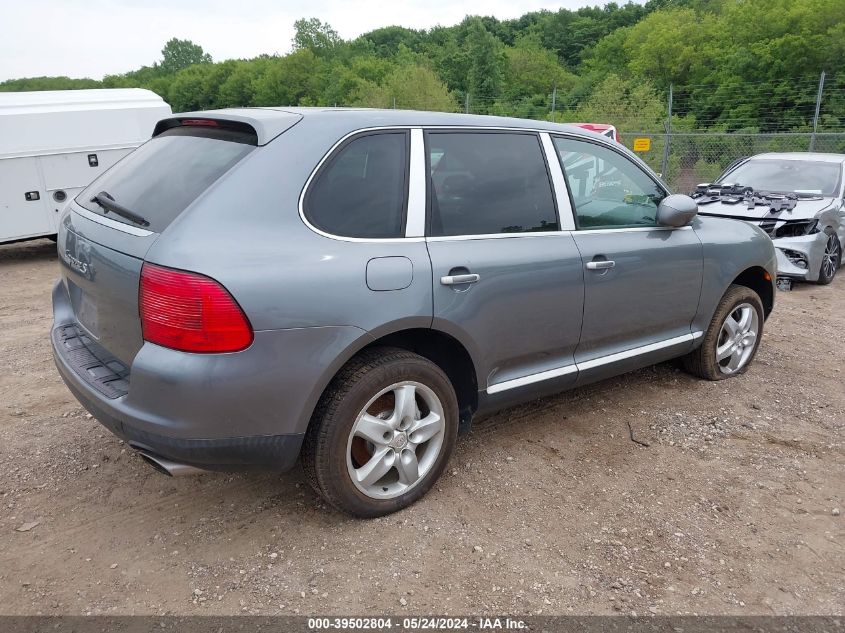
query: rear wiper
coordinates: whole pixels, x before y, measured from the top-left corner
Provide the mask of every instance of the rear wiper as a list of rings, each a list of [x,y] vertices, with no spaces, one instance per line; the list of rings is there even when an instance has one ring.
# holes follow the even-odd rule
[[[101,191],[90,200],[103,208],[105,213],[112,212],[141,226],[149,226],[149,221],[115,201],[114,197],[105,191]]]

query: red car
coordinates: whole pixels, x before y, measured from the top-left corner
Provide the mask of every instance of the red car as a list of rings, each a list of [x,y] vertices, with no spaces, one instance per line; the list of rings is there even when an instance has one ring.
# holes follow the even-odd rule
[[[573,123],[572,125],[586,129],[597,133],[612,139],[617,142],[621,142],[620,136],[615,126],[609,124],[589,123]]]

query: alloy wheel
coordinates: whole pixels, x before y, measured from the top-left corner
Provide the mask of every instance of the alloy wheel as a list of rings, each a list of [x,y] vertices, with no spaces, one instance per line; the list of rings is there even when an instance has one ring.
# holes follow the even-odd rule
[[[720,370],[724,374],[732,374],[742,369],[747,363],[753,353],[759,333],[759,316],[754,307],[748,303],[742,303],[735,308],[724,321],[719,334],[716,349],[716,360]]]
[[[840,248],[839,241],[836,235],[831,235],[826,246],[822,261],[821,268],[822,275],[828,279],[833,277],[839,265],[840,255]]]
[[[375,395],[358,414],[347,443],[347,467],[350,478],[357,489],[368,497],[380,499],[395,498],[407,492],[421,481],[435,464],[443,446],[445,425],[443,405],[433,390],[420,382],[404,381],[390,385]]]

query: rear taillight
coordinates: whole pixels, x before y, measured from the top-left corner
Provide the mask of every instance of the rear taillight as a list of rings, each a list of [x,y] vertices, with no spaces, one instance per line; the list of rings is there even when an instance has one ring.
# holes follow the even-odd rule
[[[236,352],[249,347],[253,340],[253,329],[240,307],[224,287],[211,278],[195,273],[167,268],[145,263],[141,272],[139,302],[143,336],[145,340],[162,346],[187,352],[208,353]]]

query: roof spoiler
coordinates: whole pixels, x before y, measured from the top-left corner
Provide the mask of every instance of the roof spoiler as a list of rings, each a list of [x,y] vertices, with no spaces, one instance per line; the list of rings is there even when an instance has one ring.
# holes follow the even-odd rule
[[[197,132],[205,122],[205,135],[210,135],[212,129],[216,126],[220,133],[240,132],[254,137],[252,143],[261,146],[265,145],[298,123],[303,118],[303,114],[274,108],[228,108],[218,110],[186,112],[175,114],[159,121],[155,128],[154,137],[174,128],[185,127],[184,133]]]
[[[172,117],[160,120],[155,126],[152,136],[154,138],[170,130],[185,128],[185,132],[197,132],[204,136],[217,136],[216,133],[225,134],[236,134],[241,137],[238,141],[258,146],[258,134],[256,129],[251,125],[245,122],[207,116],[200,116],[192,115]]]

